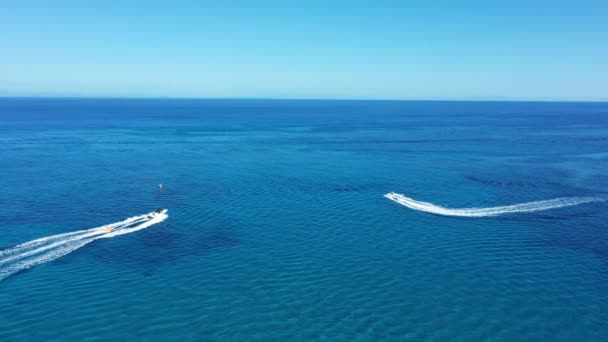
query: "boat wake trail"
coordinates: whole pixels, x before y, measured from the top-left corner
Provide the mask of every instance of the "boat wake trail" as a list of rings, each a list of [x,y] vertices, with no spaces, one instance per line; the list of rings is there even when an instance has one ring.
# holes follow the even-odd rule
[[[513,213],[527,213],[546,210],[578,205],[586,203],[606,201],[605,199],[594,197],[568,197],[537,201],[512,205],[484,208],[466,208],[456,209],[448,208],[432,204],[427,202],[417,201],[403,195],[392,192],[384,195],[384,197],[403,205],[411,209],[444,216],[471,217],[487,217]]]
[[[0,251],[0,281],[9,276],[20,271],[51,261],[68,254],[98,239],[109,238],[141,230],[163,221],[168,217],[166,210],[162,210],[144,215],[132,217],[122,221],[99,227],[61,234],[45,237],[20,244]]]

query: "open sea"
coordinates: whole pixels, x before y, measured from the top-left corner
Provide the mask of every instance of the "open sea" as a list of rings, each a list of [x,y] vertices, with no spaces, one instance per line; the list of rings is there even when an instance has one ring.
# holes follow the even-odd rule
[[[607,341],[608,335],[608,103],[371,101],[113,99],[49,99],[1,98],[0,107],[0,341],[562,341]],[[151,213],[157,208],[168,208],[167,217]]]

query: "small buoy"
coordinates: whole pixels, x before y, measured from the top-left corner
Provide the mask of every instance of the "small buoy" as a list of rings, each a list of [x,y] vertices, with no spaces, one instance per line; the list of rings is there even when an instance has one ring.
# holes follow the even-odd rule
[[[163,188],[163,184],[159,184],[158,186],[160,190],[161,189]]]

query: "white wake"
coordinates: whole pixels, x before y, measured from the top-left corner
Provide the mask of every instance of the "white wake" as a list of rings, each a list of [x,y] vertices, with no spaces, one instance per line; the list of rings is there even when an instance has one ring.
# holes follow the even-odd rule
[[[594,197],[565,197],[524,203],[511,205],[485,208],[466,208],[454,209],[436,205],[426,202],[418,201],[400,194],[392,192],[384,195],[387,198],[412,209],[439,215],[447,216],[470,217],[483,217],[494,216],[513,213],[526,213],[559,208],[578,205],[586,203],[604,201],[605,199]]]
[[[144,215],[129,218],[123,221],[99,227],[72,232],[45,237],[26,242],[0,251],[0,281],[5,278],[15,273],[58,258],[70,253],[96,240],[104,238],[111,238],[116,236],[130,233],[147,228],[157,223],[164,221],[168,216],[165,211],[161,212],[154,212]]]

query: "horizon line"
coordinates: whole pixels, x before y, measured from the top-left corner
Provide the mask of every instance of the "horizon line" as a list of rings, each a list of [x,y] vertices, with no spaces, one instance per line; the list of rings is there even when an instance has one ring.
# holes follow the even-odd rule
[[[545,99],[539,98],[535,99],[515,98],[506,98],[502,99],[499,97],[494,98],[490,97],[486,98],[460,98],[456,99],[444,98],[340,98],[304,97],[300,98],[294,97],[251,97],[241,96],[227,97],[182,96],[124,96],[102,95],[0,95],[0,99],[64,99],[119,100],[255,100],[278,101],[357,101],[416,102],[517,102],[570,103],[607,103],[608,99]]]

